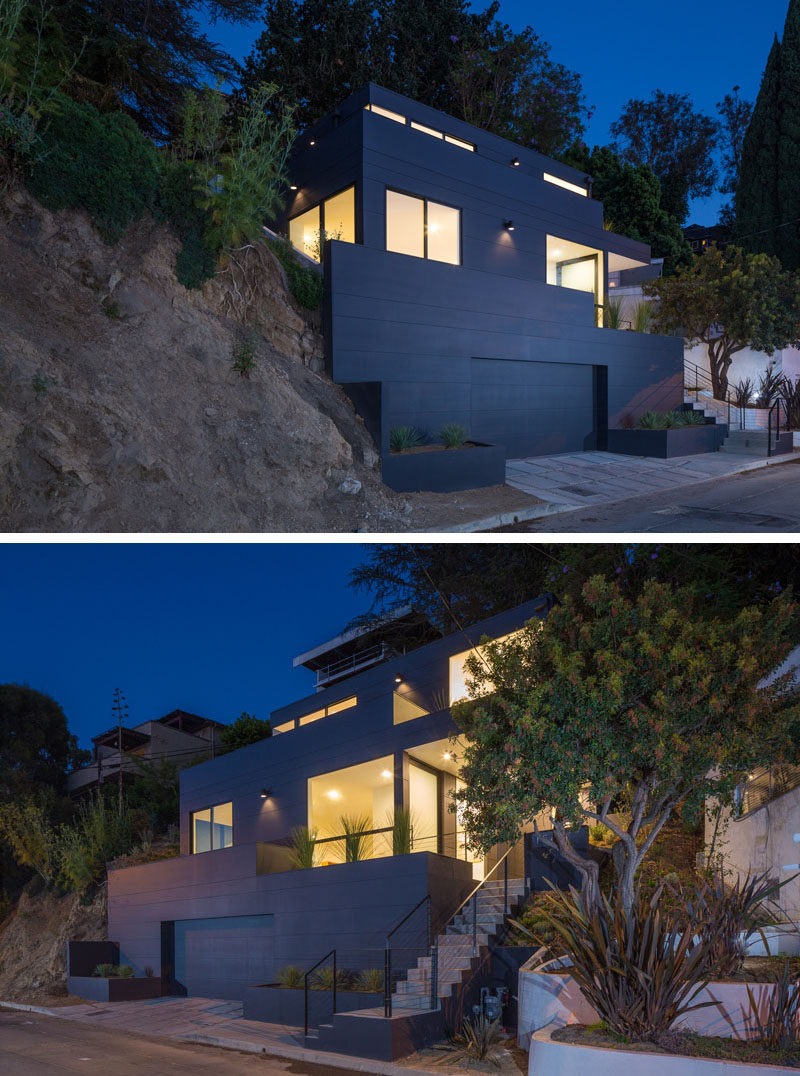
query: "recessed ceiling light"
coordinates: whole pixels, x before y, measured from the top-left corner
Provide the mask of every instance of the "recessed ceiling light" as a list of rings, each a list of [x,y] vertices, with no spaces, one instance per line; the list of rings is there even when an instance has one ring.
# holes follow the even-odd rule
[[[316,141],[315,140],[311,140],[309,143],[309,145],[313,147],[314,146],[316,145]]]
[[[332,789],[327,792],[328,799],[329,798],[332,800],[337,800],[341,799],[341,794],[337,789]]]
[[[382,777],[387,779],[393,777],[393,773],[387,769],[383,769],[381,773]]]
[[[452,760],[453,756],[450,752],[444,752],[442,756],[444,760],[448,761]]]
[[[554,257],[558,257],[562,255],[562,251],[559,249],[557,249],[553,251]]]

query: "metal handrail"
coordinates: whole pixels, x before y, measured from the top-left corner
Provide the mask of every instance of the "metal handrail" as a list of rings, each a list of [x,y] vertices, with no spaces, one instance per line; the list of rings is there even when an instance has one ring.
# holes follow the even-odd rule
[[[308,1036],[308,986],[309,976],[332,956],[333,958],[333,970],[332,993],[333,1015],[336,1011],[337,964],[336,961],[336,949],[334,948],[312,966],[304,975],[304,1034]]]
[[[431,949],[432,967],[432,1008],[435,1007],[436,990],[434,968],[434,955],[431,944],[431,897],[428,893],[407,913],[403,916],[387,934],[385,940],[384,963],[384,1016],[388,1018],[392,1016],[392,952],[391,937],[421,908],[426,905],[426,948]]]
[[[501,864],[504,864],[504,913],[508,911],[508,857],[516,846],[511,844],[504,854],[486,875],[454,911],[446,916],[443,920],[443,924],[451,922],[484,886]],[[476,938],[477,900],[473,906],[473,949],[476,950]]]
[[[777,449],[780,437],[781,421],[781,408],[783,408],[786,418],[786,429],[789,430],[789,411],[788,406],[784,398],[780,396],[775,399],[769,410],[768,419],[768,430],[767,455],[769,459],[773,455],[772,434],[772,422],[773,412],[775,412],[775,448]]]
[[[737,797],[739,810],[737,820],[743,818],[790,791],[800,786],[800,765],[786,764],[771,767],[767,767],[755,772],[740,786]]]

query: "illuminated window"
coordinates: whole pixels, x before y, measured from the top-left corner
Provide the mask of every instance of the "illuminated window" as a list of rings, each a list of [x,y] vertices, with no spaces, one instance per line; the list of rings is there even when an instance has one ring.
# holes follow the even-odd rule
[[[283,733],[293,730],[295,727],[295,721],[291,720],[274,727],[272,731],[274,736],[275,735]]]
[[[413,121],[411,121],[411,127],[416,130],[441,140],[444,136],[440,131],[431,128]]]
[[[326,717],[357,706],[357,696],[351,696],[315,711],[300,718],[298,723],[301,726],[307,725]]]
[[[475,152],[475,145],[461,139],[445,134],[445,141],[450,144],[457,146],[468,151]]]
[[[588,197],[589,192],[587,187],[575,184],[548,173],[543,173],[544,180],[552,184],[559,186],[572,192],[583,196]]]
[[[454,264],[460,264],[460,210],[455,208],[387,189],[386,194],[386,222],[387,250],[408,255]]]
[[[355,213],[355,187],[349,187],[289,221],[289,237],[293,246],[315,260],[320,262],[322,249],[326,238],[335,239],[350,243],[356,242]]]
[[[357,765],[313,777],[308,780],[308,827],[319,837],[318,854],[320,865],[342,862],[347,858],[344,835],[348,827],[366,831],[383,830],[379,833],[369,832],[361,842],[361,858],[376,858],[392,854],[392,832],[394,805],[394,756],[388,755]]]
[[[192,844],[192,853],[199,853],[233,846],[233,830],[232,801],[190,813],[190,824]]]
[[[393,698],[393,724],[397,725],[417,718],[422,716],[426,716],[429,712],[409,699],[395,692]]]
[[[484,652],[482,646],[454,654],[449,660],[449,688],[450,704],[470,697],[468,686],[470,676],[466,668],[466,662],[473,655],[480,655]],[[519,629],[491,641],[494,643],[504,643],[522,634],[525,629]],[[485,692],[491,691],[491,687],[486,685]]]
[[[406,121],[406,117],[388,109],[374,104],[364,106],[366,111],[370,111],[376,114],[399,123],[405,125]]]

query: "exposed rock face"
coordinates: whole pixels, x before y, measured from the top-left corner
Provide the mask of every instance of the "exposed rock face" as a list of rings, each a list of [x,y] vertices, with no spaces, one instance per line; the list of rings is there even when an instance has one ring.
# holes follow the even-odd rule
[[[66,994],[66,946],[68,940],[106,940],[107,932],[106,888],[104,884],[89,906],[81,905],[78,895],[73,893],[60,897],[46,891],[34,897],[23,894],[14,911],[0,927],[0,1000],[32,1000]]]
[[[306,318],[288,294],[282,268],[265,245],[237,252],[228,267],[200,291],[186,291],[172,274],[177,242],[166,227],[142,221],[114,248],[104,245],[84,214],[48,212],[22,193],[6,201],[0,216],[0,529],[7,531],[339,531],[408,529],[403,500],[380,484],[376,448],[345,394],[322,373],[322,347],[317,314]],[[236,350],[246,338],[254,348],[255,365],[247,378],[232,369]]]

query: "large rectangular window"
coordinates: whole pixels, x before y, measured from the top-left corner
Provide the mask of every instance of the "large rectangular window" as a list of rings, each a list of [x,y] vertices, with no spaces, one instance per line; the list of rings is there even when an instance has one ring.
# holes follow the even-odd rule
[[[387,251],[395,252],[457,265],[461,260],[460,240],[461,222],[461,210],[456,208],[392,190],[386,189],[386,229]]]
[[[298,722],[299,726],[303,726],[351,708],[357,705],[357,696],[351,696],[337,702],[333,703],[300,717]]]
[[[588,197],[589,192],[586,186],[582,187],[551,174],[543,173],[543,179],[547,182],[559,186],[576,194]]]
[[[480,657],[483,651],[483,647],[478,647],[453,655],[449,660],[449,684],[450,704],[469,698],[469,686],[472,681],[466,665],[469,658],[476,655]],[[526,629],[519,629],[491,641],[496,644],[502,644],[521,634]]]
[[[348,187],[289,221],[289,237],[293,246],[315,260],[320,262],[325,239],[335,239],[354,244],[356,240],[355,215],[355,187]]]
[[[317,776],[308,780],[308,799],[309,829],[316,832],[319,842],[317,848],[319,865],[342,862],[355,858],[364,859],[392,855],[392,829],[394,810],[394,758],[390,755],[364,763]],[[347,841],[344,836],[349,832],[364,835]]]
[[[232,801],[190,813],[190,819],[192,846],[192,853],[199,853],[233,846],[233,832]]]

